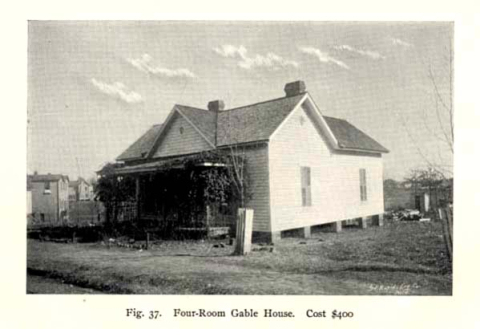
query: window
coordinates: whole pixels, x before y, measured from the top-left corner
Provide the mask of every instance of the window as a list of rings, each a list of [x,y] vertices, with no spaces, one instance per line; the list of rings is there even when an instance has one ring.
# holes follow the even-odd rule
[[[44,194],[49,194],[51,193],[50,186],[50,182],[48,181],[47,180],[44,184]]]
[[[311,198],[311,171],[310,167],[301,167],[301,184],[302,202],[302,206],[310,206],[312,205]]]
[[[367,184],[366,169],[360,169],[359,174],[360,172],[360,200],[363,201],[367,201]]]

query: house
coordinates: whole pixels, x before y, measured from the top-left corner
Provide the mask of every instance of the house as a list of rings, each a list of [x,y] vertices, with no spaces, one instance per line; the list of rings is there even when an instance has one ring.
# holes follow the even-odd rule
[[[155,208],[154,203],[162,200],[148,201],[162,191],[162,179],[155,180],[154,173],[160,172],[166,164],[207,152],[229,150],[246,158],[248,172],[251,182],[252,196],[245,205],[254,209],[253,232],[255,238],[273,241],[281,237],[283,231],[295,230],[305,236],[309,235],[311,226],[336,222],[336,228],[341,229],[341,221],[360,218],[363,226],[367,218],[374,216],[379,222],[384,211],[383,190],[383,169],[382,154],[387,153],[387,149],[346,120],[325,116],[306,90],[305,84],[301,80],[286,84],[284,97],[226,110],[222,101],[211,101],[207,110],[176,104],[163,124],[153,126],[117,158],[116,175],[136,177],[136,198],[139,203]],[[197,165],[214,167],[224,164],[205,161]],[[143,218],[149,210],[140,206],[138,217]],[[167,198],[169,193],[164,193],[162,198]],[[151,188],[144,189],[149,183]],[[163,206],[169,203],[163,200]]]
[[[414,209],[416,209],[425,214],[433,209],[433,210],[453,204],[453,178],[449,179],[444,179],[437,183],[431,186],[419,184],[411,184],[414,186],[411,188],[410,199],[410,203]]]
[[[41,175],[36,173],[33,175],[29,175],[27,178],[28,185],[31,190],[31,202],[32,220],[35,222],[39,222],[43,223],[47,222],[52,223],[58,223],[68,219],[68,212],[69,208],[68,201],[68,188],[69,180],[68,176],[59,174],[51,174]]]
[[[26,199],[27,197],[26,204],[26,208],[27,222],[29,223],[31,222],[32,208],[32,185],[30,180],[27,175],[27,190]]]
[[[82,201],[91,200],[92,196],[92,190],[91,186],[86,180],[81,177],[80,177],[75,181],[70,181],[69,184],[69,200],[72,201]]]

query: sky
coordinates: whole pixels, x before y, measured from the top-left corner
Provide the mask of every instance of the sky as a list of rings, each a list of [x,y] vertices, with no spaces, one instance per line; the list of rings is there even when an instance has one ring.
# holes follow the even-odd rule
[[[151,126],[163,122],[175,104],[205,108],[210,100],[223,99],[227,109],[284,96],[283,88],[288,81],[303,80],[309,92],[324,115],[346,119],[390,150],[384,157],[384,178],[402,179],[413,169],[434,165],[448,172],[453,170],[453,153],[448,142],[452,140],[450,114],[453,85],[451,70],[453,24],[445,22],[292,22],[150,21],[30,21],[28,32],[28,92],[27,173],[63,173],[74,179],[78,176],[89,178],[107,162],[111,162]]]

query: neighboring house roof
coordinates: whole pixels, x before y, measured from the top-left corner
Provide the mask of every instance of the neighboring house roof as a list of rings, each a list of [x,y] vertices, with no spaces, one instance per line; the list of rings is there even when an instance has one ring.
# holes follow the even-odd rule
[[[56,174],[52,174],[40,175],[36,174],[38,175],[29,175],[30,182],[38,182],[55,181],[64,180],[68,181],[69,179],[67,175]]]
[[[27,191],[31,191],[32,190],[32,186],[31,177],[30,175],[27,175]]]
[[[288,96],[240,107],[217,112],[181,105],[175,105],[165,124],[156,125],[152,127],[116,159],[120,161],[146,159],[149,154],[153,154],[154,148],[162,138],[163,132],[171,121],[176,111],[188,121],[212,145],[217,147],[269,140],[272,135],[306,96],[308,92],[301,92],[292,96]],[[348,151],[362,151],[382,153],[387,153],[388,150],[366,134],[345,120],[326,116],[322,116],[331,132],[338,143],[335,148]]]
[[[79,183],[79,181],[70,181],[69,183],[69,187],[78,187]]]
[[[122,161],[136,159],[141,159],[145,157],[154,145],[155,140],[163,125],[162,124],[154,125],[148,130],[139,138],[122,153],[117,159],[118,161]]]
[[[328,125],[338,142],[340,148],[341,148],[370,151],[375,151],[384,153],[388,152],[388,150],[366,134],[345,120],[326,116],[323,116]]]
[[[78,187],[82,181],[84,183],[87,185],[90,185],[84,178],[80,177],[75,181],[70,181],[69,183],[69,187]]]

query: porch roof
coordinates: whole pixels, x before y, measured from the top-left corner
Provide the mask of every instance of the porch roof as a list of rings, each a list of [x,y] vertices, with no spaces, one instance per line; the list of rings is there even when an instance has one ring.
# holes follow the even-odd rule
[[[200,154],[192,154],[190,155],[182,156],[171,158],[157,159],[154,161],[145,162],[137,164],[125,164],[115,167],[110,174],[116,175],[137,174],[156,172],[163,171],[174,168],[184,168],[187,163],[199,167],[213,167],[226,166],[225,161],[218,155],[214,154],[210,155]],[[102,174],[103,169],[98,172]]]

